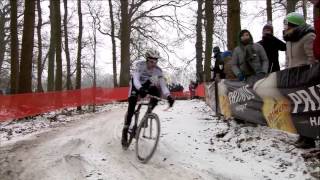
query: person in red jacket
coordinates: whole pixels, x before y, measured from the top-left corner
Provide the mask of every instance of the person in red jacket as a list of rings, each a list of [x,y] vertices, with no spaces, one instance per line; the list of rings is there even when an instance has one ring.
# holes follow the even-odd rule
[[[315,38],[313,46],[314,50],[314,55],[316,59],[320,60],[320,17],[319,15],[315,21],[314,20],[314,25],[316,33],[316,40]],[[316,7],[320,9],[320,0],[310,0],[314,5]]]

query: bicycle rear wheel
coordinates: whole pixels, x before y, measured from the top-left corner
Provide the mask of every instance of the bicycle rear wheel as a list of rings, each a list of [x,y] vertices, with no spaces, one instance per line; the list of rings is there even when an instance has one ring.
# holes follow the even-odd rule
[[[154,153],[157,147],[159,141],[160,133],[160,121],[158,116],[154,113],[150,113],[144,117],[140,123],[137,130],[136,139],[136,155],[139,161],[143,163],[147,163],[150,160]]]

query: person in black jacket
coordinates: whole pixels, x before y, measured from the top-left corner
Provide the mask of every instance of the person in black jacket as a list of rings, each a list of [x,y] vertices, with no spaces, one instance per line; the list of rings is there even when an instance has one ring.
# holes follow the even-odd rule
[[[219,47],[217,46],[213,48],[213,50],[215,61],[214,68],[212,69],[214,73],[213,76],[213,81],[217,76],[218,78],[217,74],[219,74],[219,78],[222,79],[226,78],[225,77],[224,68],[224,63],[222,57],[222,52],[221,52]]]
[[[268,71],[269,73],[278,71],[280,70],[279,61],[279,55],[278,51],[286,51],[286,44],[277,38],[273,35],[273,26],[269,24],[268,24],[263,27],[263,35],[262,40],[257,43],[259,43],[263,46],[266,52],[267,56],[269,60],[269,66]]]

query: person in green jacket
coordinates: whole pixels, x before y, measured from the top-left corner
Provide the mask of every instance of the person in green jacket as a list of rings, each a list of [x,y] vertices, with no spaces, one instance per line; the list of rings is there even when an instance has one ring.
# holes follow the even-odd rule
[[[312,27],[306,23],[303,15],[295,12],[293,12],[288,14],[284,20],[284,26],[283,37],[286,42],[287,49],[286,56],[286,65],[285,63],[286,68],[296,67],[316,63],[317,61],[314,56],[313,47],[313,42],[316,36]],[[296,148],[311,148],[315,147],[315,143],[314,139],[300,135],[298,139],[295,143]]]
[[[263,47],[258,43],[253,43],[253,39],[251,34],[248,30],[244,29],[239,34],[239,46],[236,47],[233,52],[231,64],[233,73],[237,76],[238,80],[243,81],[249,84],[251,84],[264,77],[268,72],[268,67],[269,61],[265,51]]]
[[[303,15],[295,12],[293,12],[288,14],[284,20],[284,26],[283,37],[286,42],[287,51],[286,52],[286,59],[285,68],[289,68],[306,65],[316,63],[317,61],[314,56],[313,47],[313,43],[316,37],[315,33],[314,28],[306,23]]]

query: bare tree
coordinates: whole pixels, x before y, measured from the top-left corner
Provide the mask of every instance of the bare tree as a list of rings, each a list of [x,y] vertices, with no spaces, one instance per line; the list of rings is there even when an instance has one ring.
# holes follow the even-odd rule
[[[213,25],[214,21],[213,14],[213,1],[208,0],[210,1],[205,1],[205,9],[206,27],[206,42],[205,53],[204,72],[204,80],[207,82],[209,82],[211,78],[211,73],[210,69],[211,65],[212,51],[213,33]]]
[[[238,33],[239,33],[241,29],[240,14],[240,4],[239,0],[228,0],[227,3],[227,15],[228,13],[227,22],[227,35],[228,43],[227,45],[229,50],[233,50],[237,45],[237,41]]]
[[[116,62],[117,64],[116,50],[115,33],[115,24],[113,14],[112,1],[110,0],[108,0],[109,4],[109,10],[111,26],[111,35],[112,49],[113,68],[113,81],[114,87],[116,87],[118,86],[117,79],[117,66]]]
[[[33,49],[34,35],[35,13],[35,1],[33,0],[25,0],[24,25],[23,30],[22,45],[21,58],[19,82],[19,93],[23,93],[32,92],[32,67]]]
[[[91,27],[92,29],[92,34],[90,37],[90,43],[92,47],[93,53],[93,87],[96,87],[96,62],[97,44],[97,28],[98,24],[97,19],[99,18],[97,18],[100,14],[101,6],[99,7],[92,7],[91,2],[92,4],[92,0],[90,0],[87,5],[88,5],[90,15],[92,19]]]
[[[266,7],[267,11],[267,22],[270,23],[272,22],[272,0],[266,0],[266,5],[267,9]]]
[[[78,43],[77,57],[76,70],[76,89],[81,89],[81,59],[82,41],[82,36],[83,26],[82,19],[81,4],[81,0],[77,0],[78,14],[79,22],[79,26]]]
[[[0,71],[1,73],[3,62],[4,62],[6,47],[7,43],[8,45],[8,40],[6,40],[5,26],[7,21],[9,21],[9,18],[7,16],[9,13],[10,8],[10,4],[6,1],[2,1],[1,3],[0,1]]]
[[[120,80],[120,85],[121,87],[126,86],[128,86],[129,82],[130,74],[129,75],[130,69],[130,43],[129,45],[130,39],[130,20],[128,12],[128,0],[122,0],[120,1],[121,5],[121,23],[120,27],[121,31],[120,30],[121,48],[121,61]]]
[[[302,0],[302,6],[304,18],[306,20],[308,15],[307,14],[307,0]]]
[[[64,4],[64,21],[63,19],[64,25],[64,29],[65,47],[65,51],[67,66],[67,80],[66,85],[68,90],[70,90],[72,89],[71,74],[70,54],[69,48],[68,33],[68,0],[63,0]]]
[[[162,39],[154,26],[164,29],[163,25],[159,22],[164,22],[176,28],[180,33],[183,27],[182,24],[177,17],[176,13],[176,9],[184,6],[190,3],[192,1],[178,0],[162,1],[158,1],[151,6],[146,9],[143,9],[145,3],[151,0],[145,0],[131,1],[130,6],[128,0],[124,1],[120,1],[121,15],[120,33],[121,45],[121,59],[120,82],[120,86],[126,86],[128,85],[130,74],[129,76],[131,62],[130,61],[130,54],[132,59],[138,59],[137,56],[142,53],[138,50],[143,46],[139,46],[144,44],[143,48],[150,46],[156,46],[161,49],[166,53],[168,61],[169,63],[169,57],[168,52],[173,53],[175,52],[169,49],[169,43],[160,40]],[[174,16],[166,14],[156,14],[155,12],[160,9],[165,7],[167,8],[172,7],[175,14]],[[133,50],[137,50],[137,54],[133,54]]]
[[[42,81],[42,47],[42,39],[41,35],[42,21],[42,16],[41,5],[40,0],[37,0],[37,4],[38,20],[37,28],[38,44],[38,51],[37,68],[37,92],[43,92]]]
[[[299,0],[287,0],[287,14],[291,13],[289,12],[294,12],[296,8],[296,5]]]
[[[62,52],[61,37],[62,39],[61,32],[61,21],[60,4],[60,0],[55,0],[53,1],[54,11],[54,21],[55,27],[54,25],[55,31],[55,42],[56,56],[56,71],[55,76],[56,74],[55,81],[55,90],[57,91],[61,91],[62,89],[62,58],[61,54]]]
[[[19,69],[19,51],[18,46],[19,42],[18,41],[17,22],[18,17],[17,16],[17,1],[15,0],[10,0],[10,5],[11,9],[10,16],[10,26],[11,46],[11,66],[10,81],[11,93],[16,93],[18,89],[18,85]]]
[[[202,27],[203,9],[202,11],[203,0],[197,0],[198,4],[197,14],[196,31],[196,42],[195,46],[196,50],[196,73],[197,81],[199,82],[203,82],[203,55],[203,42],[202,31]]]
[[[50,44],[48,58],[48,76],[47,87],[47,91],[53,91],[54,89],[54,73],[55,57],[56,37],[55,25],[54,20],[55,20],[54,16],[55,14],[54,10],[54,6],[53,1],[55,0],[50,0],[50,20],[51,24],[50,35]]]

